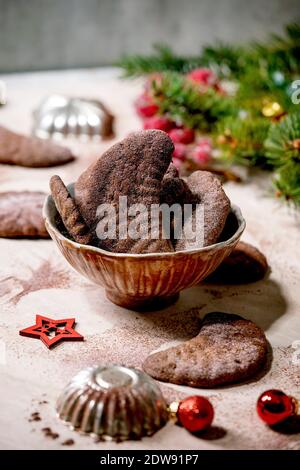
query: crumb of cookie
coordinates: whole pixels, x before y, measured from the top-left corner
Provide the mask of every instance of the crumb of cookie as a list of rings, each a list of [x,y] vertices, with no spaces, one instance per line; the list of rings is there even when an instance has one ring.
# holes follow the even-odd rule
[[[28,420],[30,422],[34,422],[32,421],[38,422],[36,421],[41,421],[40,413],[38,412],[33,412]]]
[[[66,440],[62,442],[62,445],[66,446],[70,446],[75,444],[75,441],[72,439],[66,439]]]
[[[44,427],[46,428],[42,428],[42,432],[44,433],[45,437],[48,437],[53,439],[57,439],[59,436],[59,434],[55,432],[52,431],[50,427]]]

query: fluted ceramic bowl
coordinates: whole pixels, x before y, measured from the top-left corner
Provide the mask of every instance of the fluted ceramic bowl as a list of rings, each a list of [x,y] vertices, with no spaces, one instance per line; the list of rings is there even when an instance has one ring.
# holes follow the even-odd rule
[[[51,237],[57,245],[63,256],[75,270],[97,284],[105,288],[107,298],[116,304],[129,309],[146,310],[164,307],[177,300],[180,291],[197,284],[211,274],[232,251],[241,237],[245,227],[245,223],[240,210],[237,206],[232,206],[228,219],[227,225],[224,230],[220,242],[203,248],[166,253],[131,254],[123,253],[115,253],[91,246],[77,243],[66,237],[62,232],[58,223],[58,214],[52,197],[48,196],[45,202],[43,213],[46,227]],[[68,188],[72,193],[72,184]]]

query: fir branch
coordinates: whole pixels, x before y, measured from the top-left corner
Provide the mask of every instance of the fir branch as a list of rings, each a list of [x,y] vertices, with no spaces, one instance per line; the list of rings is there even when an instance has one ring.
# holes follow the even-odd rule
[[[261,43],[254,43],[254,50],[258,57],[258,58],[263,59],[269,70],[270,71],[283,70],[287,73],[292,74],[298,74],[300,70],[299,66],[300,58],[300,24],[293,23],[287,25],[285,28],[285,35],[281,36],[275,34],[271,34],[267,42]]]
[[[181,125],[204,132],[208,132],[212,130],[212,126],[217,122],[217,120],[232,113],[233,100],[229,97],[223,96],[218,93],[213,89],[209,89],[204,93],[199,91],[198,86],[189,81],[183,76],[179,74],[169,72],[165,74],[158,80],[153,80],[152,85],[152,92],[154,101],[159,107],[159,112],[164,115],[168,115],[169,118]]]
[[[276,174],[274,181],[274,185],[276,189],[276,196],[284,199],[287,203],[296,207],[300,207],[300,164],[294,164],[290,162],[279,169]]]
[[[300,24],[293,23],[286,26],[284,35],[271,35],[267,41],[254,43],[243,47],[230,45],[220,41],[212,45],[206,45],[198,55],[192,56],[177,55],[168,45],[158,44],[154,46],[154,53],[150,55],[126,55],[118,61],[117,65],[123,69],[124,75],[126,77],[138,76],[157,72],[172,71],[182,73],[186,73],[198,67],[207,66],[211,68],[221,77],[234,77],[238,79],[243,75],[247,74],[250,68],[263,68],[267,70],[269,74],[277,71],[284,70],[289,75],[297,75],[300,71],[299,62],[300,52]]]
[[[153,46],[155,52],[149,56],[143,55],[126,55],[121,58],[117,64],[117,65],[123,69],[124,77],[134,77],[142,75],[145,75],[157,72],[173,71],[175,72],[186,73],[202,64],[200,57],[187,57],[176,55],[171,48],[163,44],[157,44]]]
[[[264,168],[271,168],[265,156],[264,141],[267,135],[270,123],[266,118],[248,116],[244,117],[235,117],[231,116],[218,124],[215,137],[215,141],[220,151],[222,160],[230,165],[235,163],[247,166],[258,166]]]
[[[280,167],[290,163],[300,165],[300,111],[297,111],[288,115],[278,123],[271,126],[269,130],[268,137],[265,142],[266,155],[269,161],[272,166]]]

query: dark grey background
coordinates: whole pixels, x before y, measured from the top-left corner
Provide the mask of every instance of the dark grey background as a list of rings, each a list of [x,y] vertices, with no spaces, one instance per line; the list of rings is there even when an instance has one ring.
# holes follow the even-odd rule
[[[123,53],[150,52],[153,42],[166,42],[172,45],[176,51],[192,54],[198,52],[201,46],[218,38],[228,41],[243,42],[252,39],[263,39],[269,31],[280,32],[284,24],[299,19],[299,0],[0,0],[0,72],[88,66],[94,66],[114,63]]]

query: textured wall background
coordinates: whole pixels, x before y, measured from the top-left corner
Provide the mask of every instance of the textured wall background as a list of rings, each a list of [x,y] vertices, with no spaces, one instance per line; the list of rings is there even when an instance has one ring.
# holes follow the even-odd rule
[[[203,44],[219,38],[228,41],[246,41],[250,39],[263,39],[268,31],[280,32],[284,24],[296,20],[299,13],[299,0],[131,0],[0,0],[0,72],[9,71],[60,68],[79,66],[93,66],[112,63],[124,53],[149,52],[154,42],[168,42],[179,52],[196,53]]]

